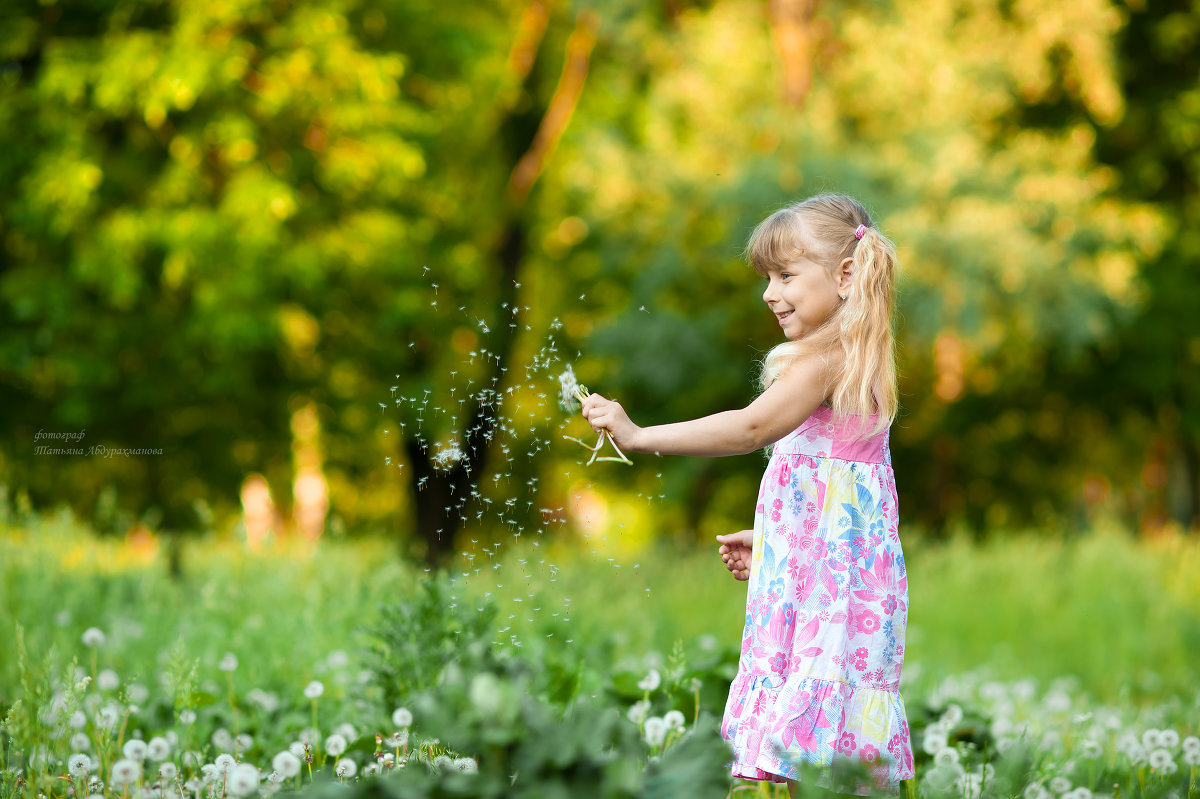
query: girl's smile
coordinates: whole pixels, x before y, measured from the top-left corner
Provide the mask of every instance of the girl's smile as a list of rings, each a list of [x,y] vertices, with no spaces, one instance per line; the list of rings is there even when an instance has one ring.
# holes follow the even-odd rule
[[[779,324],[787,338],[793,340],[806,336],[825,322],[841,302],[839,295],[839,284],[827,269],[801,255],[797,260],[780,269],[769,269],[767,273],[768,284],[762,297],[777,318]]]

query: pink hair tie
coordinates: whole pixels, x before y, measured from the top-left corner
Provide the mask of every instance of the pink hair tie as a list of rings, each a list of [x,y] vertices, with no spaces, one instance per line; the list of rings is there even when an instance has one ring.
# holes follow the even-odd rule
[[[855,238],[861,240],[867,229],[865,225],[861,224],[856,228],[855,234]]]

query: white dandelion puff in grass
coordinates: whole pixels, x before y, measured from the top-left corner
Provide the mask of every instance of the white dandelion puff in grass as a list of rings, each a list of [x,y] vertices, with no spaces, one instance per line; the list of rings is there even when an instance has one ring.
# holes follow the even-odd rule
[[[227,753],[222,753],[214,761],[218,774],[229,774],[237,763],[234,757]]]
[[[409,739],[409,730],[406,728],[396,731],[385,739],[385,745],[390,748],[394,749],[398,749],[406,747]]]
[[[462,757],[453,760],[453,767],[457,770],[463,773],[473,774],[478,772],[478,764],[473,758],[467,757]]]
[[[87,734],[82,732],[79,732],[72,735],[69,742],[71,748],[77,750],[85,750],[91,748],[91,741]]]
[[[148,752],[148,747],[147,743],[139,739],[131,739],[124,744],[123,751],[125,757],[135,760],[142,761],[146,759]]]
[[[1151,767],[1160,771],[1167,768],[1167,764],[1173,762],[1171,754],[1166,748],[1155,748],[1149,754],[1149,763]]]
[[[347,742],[345,738],[339,734],[336,733],[325,739],[325,751],[330,755],[336,757],[344,753],[347,747]]]
[[[335,772],[337,777],[342,778],[350,778],[354,776],[357,770],[356,762],[348,758],[343,758],[337,762]]]
[[[119,677],[116,672],[111,669],[104,669],[97,675],[96,684],[99,691],[111,691],[119,687]]]
[[[1192,736],[1188,736],[1182,740],[1182,749],[1186,752],[1195,751],[1200,752],[1200,737]]]
[[[1180,736],[1176,730],[1168,728],[1160,731],[1160,747],[1170,750],[1173,750],[1179,746],[1180,742]]]
[[[228,791],[235,796],[250,796],[258,790],[260,780],[258,770],[254,765],[247,763],[240,763],[233,768],[229,775],[226,786]]]
[[[1161,732],[1156,728],[1149,728],[1142,733],[1141,740],[1142,746],[1147,750],[1153,750],[1161,747]]]
[[[291,751],[284,750],[278,753],[274,758],[272,762],[273,769],[285,778],[291,778],[297,776],[301,770],[301,761],[299,757]]]
[[[628,719],[634,723],[640,725],[646,718],[650,705],[649,701],[640,700],[629,708],[627,715]]]
[[[1103,746],[1098,742],[1091,739],[1086,739],[1081,742],[1079,750],[1081,756],[1087,759],[1097,759],[1103,752]]]
[[[166,739],[160,736],[156,736],[150,740],[147,746],[147,757],[157,762],[162,761],[167,759],[170,753],[171,746]]]
[[[1056,776],[1049,781],[1049,788],[1052,793],[1058,795],[1064,794],[1072,789],[1072,783],[1068,778],[1061,776]]]
[[[68,772],[73,778],[80,779],[86,777],[93,767],[91,762],[91,758],[86,754],[80,753],[74,753],[68,759]]]
[[[957,750],[952,747],[947,746],[938,752],[934,757],[935,764],[939,766],[950,767],[959,764],[960,756]]]
[[[316,699],[323,695],[324,687],[321,681],[313,680],[305,687],[304,692],[305,697],[311,699]]]
[[[668,730],[682,729],[685,725],[685,718],[682,712],[675,710],[670,710],[663,716],[663,720]]]
[[[358,733],[355,727],[348,723],[343,723],[336,728],[335,732],[343,736],[348,741],[355,741],[358,737]]]
[[[935,756],[941,751],[946,748],[948,744],[946,736],[938,732],[927,732],[923,735],[922,748],[927,754]]]
[[[453,760],[449,757],[445,755],[439,755],[431,762],[437,771],[442,772],[452,767],[453,767]]]
[[[115,762],[112,767],[111,774],[111,778],[114,785],[128,785],[136,782],[141,778],[142,772],[142,765],[137,761],[129,758],[125,758]]]
[[[238,658],[232,653],[226,653],[218,665],[219,670],[226,672],[232,672],[236,670],[238,666]]]
[[[235,743],[232,735],[226,728],[218,728],[211,737],[212,742],[217,749],[222,750],[226,750],[233,749]]]
[[[190,725],[195,722],[197,717],[195,712],[189,709],[186,709],[179,712],[179,722],[185,725]]]
[[[1192,749],[1184,751],[1182,757],[1184,764],[1193,767],[1200,766],[1200,750]]]
[[[664,720],[659,717],[656,716],[645,719],[643,735],[645,741],[651,748],[659,746],[663,743],[667,730]]]
[[[405,728],[410,727],[413,721],[413,717],[411,712],[405,708],[397,708],[392,715],[392,720],[394,725],[401,728]]]
[[[657,689],[661,683],[661,677],[657,669],[651,669],[647,676],[638,682],[638,688],[644,691],[653,691]]]
[[[296,757],[302,759],[305,754],[305,741],[293,742],[289,747],[289,751]]]
[[[178,774],[178,770],[174,763],[170,762],[165,762],[159,765],[159,773],[162,778],[166,780],[172,780],[176,778]]]
[[[104,633],[98,628],[92,627],[85,630],[82,636],[82,641],[84,645],[90,648],[94,648],[102,646],[105,642],[106,638]]]

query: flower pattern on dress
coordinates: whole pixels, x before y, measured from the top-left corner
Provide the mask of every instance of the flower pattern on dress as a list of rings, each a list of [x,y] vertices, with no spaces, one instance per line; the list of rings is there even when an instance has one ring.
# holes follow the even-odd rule
[[[852,439],[845,424],[835,423],[830,409],[821,407],[795,431],[776,443],[760,485],[754,520],[754,539],[739,671],[731,686],[720,732],[733,748],[732,776],[778,782],[799,777],[796,761],[828,767],[836,755],[871,765],[874,788],[897,790],[899,781],[914,776],[913,757],[904,703],[899,692],[908,606],[907,577],[899,536],[896,494],[886,431],[864,439]]]

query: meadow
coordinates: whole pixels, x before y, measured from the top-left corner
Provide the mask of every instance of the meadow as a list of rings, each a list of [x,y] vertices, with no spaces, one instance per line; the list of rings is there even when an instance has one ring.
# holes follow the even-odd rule
[[[727,574],[711,547],[660,541],[632,559],[569,540],[475,544],[452,574],[436,577],[395,557],[393,542],[380,539],[273,544],[258,552],[216,534],[186,542],[183,579],[168,578],[158,541],[100,539],[65,513],[12,519],[0,544],[0,620],[5,638],[0,669],[0,716],[5,716],[1,790],[7,795],[96,796],[246,796],[289,790],[387,796],[734,795],[786,796],[783,786],[728,780],[717,727],[738,657],[746,587]],[[1030,533],[929,542],[914,532],[905,540],[911,607],[903,687],[918,773],[904,788],[921,795],[1056,797],[1194,796],[1200,751],[1200,700],[1194,656],[1200,647],[1200,545],[1177,533],[1139,541],[1111,526],[1072,536]]]

